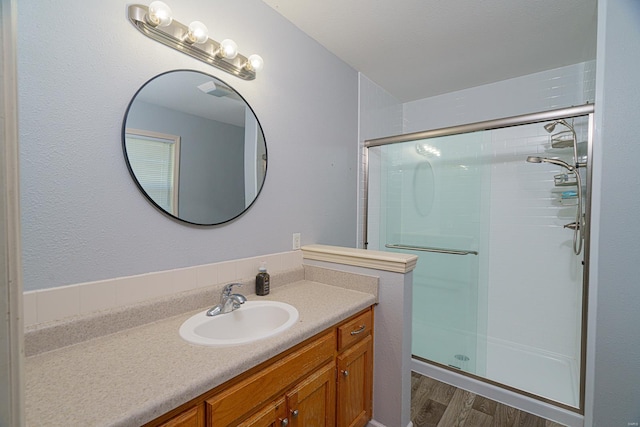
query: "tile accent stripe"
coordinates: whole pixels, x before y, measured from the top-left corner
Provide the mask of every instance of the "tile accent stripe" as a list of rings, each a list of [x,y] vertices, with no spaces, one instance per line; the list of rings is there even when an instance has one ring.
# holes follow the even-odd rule
[[[246,280],[255,277],[261,262],[267,262],[268,271],[273,274],[300,267],[302,263],[301,250],[264,255],[255,257],[148,273],[132,276],[107,279],[99,281],[75,284],[40,290],[24,292],[23,298],[25,326],[26,328],[79,315],[85,315],[104,310],[115,309],[150,300],[173,295],[182,292],[209,287],[213,285]]]

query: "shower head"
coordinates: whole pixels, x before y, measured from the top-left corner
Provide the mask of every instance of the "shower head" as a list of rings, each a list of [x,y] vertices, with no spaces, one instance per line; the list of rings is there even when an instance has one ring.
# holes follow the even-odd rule
[[[532,163],[541,163],[543,162],[557,165],[565,168],[570,172],[575,172],[575,168],[563,160],[557,159],[544,158],[535,156],[528,156],[526,160],[527,162]]]
[[[544,129],[549,133],[553,132],[557,124],[560,124],[565,126],[573,131],[573,127],[566,122],[565,120],[561,119],[559,119],[544,125]]]

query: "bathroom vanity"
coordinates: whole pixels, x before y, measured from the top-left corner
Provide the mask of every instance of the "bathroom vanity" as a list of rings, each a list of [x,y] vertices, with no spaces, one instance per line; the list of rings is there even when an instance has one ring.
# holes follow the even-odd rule
[[[303,272],[293,280],[273,287],[268,297],[247,296],[250,301],[258,299],[280,301],[296,307],[300,316],[296,324],[279,335],[246,345],[218,348],[193,345],[183,340],[178,333],[181,324],[205,304],[216,301],[221,289],[212,289],[149,305],[145,310],[166,313],[167,308],[191,299],[199,304],[179,314],[87,339],[59,348],[48,347],[26,358],[26,417],[28,426],[67,426],[72,425],[149,426],[304,426],[309,418],[326,420],[322,425],[363,426],[371,416],[373,341],[373,305],[377,303],[377,278],[351,274],[346,282],[355,283],[356,287],[329,284],[334,279],[319,281],[306,280]],[[126,315],[133,319],[133,312],[121,310],[115,313],[99,314],[100,318],[65,321],[47,331],[31,331],[42,344],[113,322]],[[362,287],[361,279],[370,282]],[[134,316],[146,315],[138,310]]]
[[[373,352],[373,309],[368,309],[328,329],[281,354],[153,421],[145,426],[182,427],[222,426],[275,426],[365,426],[371,417]]]

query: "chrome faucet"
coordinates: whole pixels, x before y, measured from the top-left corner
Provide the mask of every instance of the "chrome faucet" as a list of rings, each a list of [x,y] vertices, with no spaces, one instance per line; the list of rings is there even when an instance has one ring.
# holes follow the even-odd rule
[[[239,283],[232,283],[228,284],[224,287],[221,295],[219,304],[213,307],[206,312],[206,316],[214,316],[231,312],[239,308],[246,302],[246,298],[241,294],[232,294],[231,292],[233,287],[237,286],[241,287],[243,285]]]

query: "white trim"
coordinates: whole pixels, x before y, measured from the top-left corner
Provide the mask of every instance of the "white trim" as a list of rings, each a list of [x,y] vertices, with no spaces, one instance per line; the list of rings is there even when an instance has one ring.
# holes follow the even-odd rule
[[[306,245],[301,248],[304,259],[308,259],[341,264],[399,273],[407,273],[411,271],[415,268],[418,257],[413,255],[371,250],[322,245]]]
[[[0,419],[0,423],[15,426],[24,426],[24,400],[23,373],[24,343],[22,313],[22,281],[19,191],[19,156],[17,106],[17,62],[16,58],[17,0],[2,0],[0,14],[2,50],[1,95],[0,118],[4,121],[0,159],[0,225],[4,238],[0,247],[0,254],[3,272],[0,276],[0,293],[7,298],[8,306],[7,321],[3,326],[2,334],[7,333],[7,341],[9,345],[8,358],[6,365],[9,382],[9,392],[8,401],[0,403],[8,406],[1,411],[10,419]]]
[[[596,335],[598,328],[597,320],[599,287],[599,265],[600,233],[602,198],[602,182],[603,170],[602,166],[603,148],[602,130],[604,125],[604,117],[603,110],[605,94],[605,73],[606,63],[605,52],[607,29],[607,18],[609,7],[609,0],[599,0],[597,6],[597,51],[595,77],[595,98],[600,107],[594,113],[594,119],[592,149],[591,207],[590,214],[589,279],[586,333],[585,370],[585,393],[584,397],[585,427],[590,427],[594,425],[594,416],[596,364]]]
[[[368,422],[367,427],[388,427],[372,419]],[[411,422],[409,422],[406,427],[413,427],[413,423]]]
[[[563,409],[553,405],[507,390],[503,388],[468,377],[459,374],[412,358],[412,371],[482,396],[543,418],[557,422],[570,427],[583,427],[584,423],[584,417],[577,413]]]

